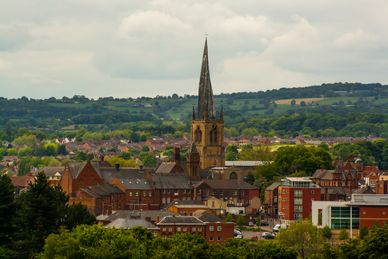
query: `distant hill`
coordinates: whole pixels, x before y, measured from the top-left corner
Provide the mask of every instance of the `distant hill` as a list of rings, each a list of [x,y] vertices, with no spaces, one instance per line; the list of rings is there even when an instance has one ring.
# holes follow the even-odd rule
[[[279,135],[292,135],[301,134],[318,136],[331,134],[353,136],[373,135],[380,136],[388,136],[388,86],[377,83],[370,84],[352,83],[333,83],[297,88],[283,88],[275,90],[221,94],[215,96],[217,109],[224,106],[226,133],[232,135],[246,134]],[[138,98],[120,98],[106,97],[95,100],[89,99],[84,96],[64,97],[60,99],[52,98],[41,100],[29,99],[25,97],[14,99],[0,98],[0,127],[3,131],[24,128],[55,132],[69,131],[68,129],[78,130],[81,126],[93,131],[107,131],[120,128],[126,128],[136,131],[145,131],[150,135],[171,134],[188,131],[192,106],[196,106],[197,98],[191,95],[179,96],[173,93],[171,96],[150,98],[146,97]]]

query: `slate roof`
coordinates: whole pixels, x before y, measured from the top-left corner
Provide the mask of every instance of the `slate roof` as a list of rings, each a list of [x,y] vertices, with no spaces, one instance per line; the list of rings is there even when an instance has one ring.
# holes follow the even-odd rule
[[[256,189],[258,188],[248,183],[239,180],[219,179],[213,179],[211,180],[203,180],[202,182],[198,183],[196,187],[198,187],[203,184],[207,184],[210,188],[214,189],[233,190],[245,190]]]
[[[335,173],[335,171],[334,170],[318,169],[314,172],[314,173],[312,177],[311,178],[315,179],[328,180],[332,180],[333,178],[333,173]]]
[[[222,220],[217,216],[213,214],[209,213],[205,213],[207,212],[203,213],[198,217],[201,221],[206,222],[222,222]]]
[[[85,167],[86,163],[87,162],[78,162],[76,163],[69,163],[68,165],[70,173],[73,179],[76,179],[79,175],[84,167]]]
[[[57,167],[44,167],[40,169],[39,168],[39,172],[43,172],[46,176],[51,177],[55,176],[56,173],[60,173],[62,176],[65,168],[64,166],[59,166]]]
[[[124,185],[125,189],[135,189],[144,190],[148,190],[152,189],[152,187],[150,183],[147,180],[143,179],[117,179]]]
[[[157,189],[190,189],[192,188],[192,184],[189,178],[185,175],[168,175],[170,174],[162,175],[155,174],[151,177],[154,183],[154,187]]]
[[[171,173],[175,166],[177,165],[176,162],[162,162],[157,169],[155,173],[158,174],[167,174]]]
[[[152,173],[154,169],[146,168],[142,171],[138,168],[122,167],[120,167],[118,171],[115,167],[101,167],[99,170],[102,178],[107,182],[111,182],[111,180],[115,178],[120,179],[144,179],[146,174],[148,173]]]
[[[93,197],[98,198],[102,197],[103,196],[107,196],[115,193],[120,194],[124,193],[120,190],[120,189],[113,185],[109,184],[101,184],[99,185],[89,186],[81,189],[81,192],[82,191],[88,194]]]
[[[105,218],[104,220],[112,222],[113,221],[120,218],[130,218],[135,217],[144,219],[147,218],[154,222],[161,219],[166,216],[170,216],[177,215],[176,213],[166,211],[152,210],[144,210],[140,211],[128,210],[119,210]]]
[[[196,217],[194,216],[167,216],[163,218],[157,225],[162,225],[179,224],[189,224],[204,225],[205,223]]]

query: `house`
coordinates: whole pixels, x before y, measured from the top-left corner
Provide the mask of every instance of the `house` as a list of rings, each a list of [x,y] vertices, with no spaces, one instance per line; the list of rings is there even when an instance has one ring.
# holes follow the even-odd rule
[[[211,196],[204,200],[205,205],[210,209],[212,210],[215,215],[219,216],[223,216],[226,214],[227,208],[227,201],[224,201],[224,199],[220,199],[213,196]]]
[[[27,173],[26,175],[22,176],[13,176],[11,177],[12,185],[14,186],[15,190],[16,193],[18,194],[24,191],[28,188],[29,184],[33,184],[35,181],[36,180],[34,175],[31,173]]]
[[[226,202],[231,208],[233,204],[236,207],[248,207],[252,198],[259,196],[259,192],[258,188],[243,181],[235,180],[211,180],[203,180],[197,184],[194,188],[195,193],[193,198],[197,200],[206,201],[210,197],[214,197],[222,200]]]
[[[125,193],[115,186],[110,184],[100,184],[98,185],[88,186],[80,189],[76,195],[70,197],[69,202],[71,204],[81,203],[87,207],[90,212],[96,215],[101,215],[99,214],[107,215],[111,214],[114,210],[120,210],[124,208],[125,200]]]

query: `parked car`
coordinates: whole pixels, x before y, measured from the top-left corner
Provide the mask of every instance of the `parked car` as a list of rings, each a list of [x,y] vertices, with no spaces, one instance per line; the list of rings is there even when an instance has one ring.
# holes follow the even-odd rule
[[[234,238],[241,239],[243,238],[242,232],[236,229],[234,231]]]
[[[268,239],[266,240],[270,239],[274,239],[275,235],[274,233],[267,232],[263,232],[261,236],[263,239]]]
[[[276,224],[273,228],[273,230],[274,232],[278,232],[281,228],[281,224]]]
[[[273,228],[273,232],[277,232],[281,230],[279,229],[287,229],[288,227],[288,225],[284,223],[280,224],[276,224]]]

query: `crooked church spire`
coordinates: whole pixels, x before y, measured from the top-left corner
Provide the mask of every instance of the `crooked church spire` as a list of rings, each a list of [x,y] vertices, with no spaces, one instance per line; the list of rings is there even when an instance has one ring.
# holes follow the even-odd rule
[[[208,56],[207,38],[206,37],[202,60],[202,64],[200,77],[199,88],[198,110],[197,119],[214,119],[215,117],[214,104],[212,88],[211,84],[209,67]]]

